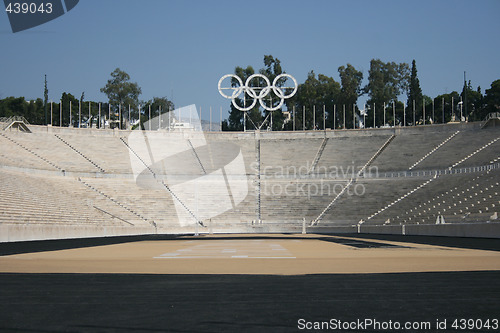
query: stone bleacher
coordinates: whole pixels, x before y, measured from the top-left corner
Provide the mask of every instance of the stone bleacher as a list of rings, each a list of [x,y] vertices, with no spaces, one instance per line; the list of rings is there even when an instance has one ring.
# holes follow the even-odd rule
[[[353,172],[348,170],[355,168],[355,172],[359,171],[365,164],[383,145],[389,139],[390,135],[376,135],[374,136],[364,136],[353,138],[346,137],[336,138],[330,138],[318,162],[316,169],[317,173],[328,172]]]
[[[130,164],[130,160],[128,157],[128,150],[124,143],[117,137],[113,136],[90,137],[83,135],[77,135],[73,134],[69,135],[62,134],[56,135],[73,147],[77,147],[78,152],[87,157],[106,172],[116,174],[129,174],[131,171]],[[91,168],[92,171],[99,171],[99,168]]]
[[[304,217],[308,223],[318,216],[329,203],[333,195],[340,192],[347,182],[339,180],[330,180],[300,179],[266,179],[262,181],[261,194],[261,220],[268,221],[285,223],[288,221],[301,221]]]
[[[500,143],[498,141],[478,152],[477,151],[492,141],[500,137],[500,132],[494,128],[490,128],[477,131],[461,131],[445,145],[444,149],[440,149],[435,153],[426,159],[415,168],[423,170],[427,169],[446,168],[450,167],[464,159],[467,159],[458,165],[459,167],[467,166],[482,165],[489,164],[492,156],[498,156],[500,153]],[[467,157],[472,154],[470,158]]]
[[[482,222],[490,220],[497,210],[500,204],[499,198],[500,185],[499,187],[500,175],[499,170],[490,170],[482,173],[459,177],[459,181],[453,181],[454,186],[450,187],[450,179],[442,180],[440,190],[435,189],[424,198],[420,197],[409,206],[402,215],[401,223],[415,223],[430,224],[435,223],[438,216],[443,216],[446,223],[459,223]]]
[[[37,169],[53,170],[55,168],[61,170],[79,172],[97,172],[96,168],[83,157],[74,151],[55,136],[51,135],[17,132],[4,132],[2,141],[5,145],[6,151],[2,153],[9,156],[16,155],[18,152],[23,154],[23,161],[25,157],[30,164],[37,166]],[[19,167],[23,167],[21,159]]]
[[[373,165],[377,166],[379,171],[382,172],[398,170],[402,171],[407,170],[435,148],[437,146],[453,134],[455,132],[442,131],[437,132],[425,133],[408,133],[403,132],[401,135],[397,135],[391,143],[391,149],[386,149],[376,160]],[[414,169],[421,169],[421,164],[423,161]],[[432,154],[439,154],[438,149]],[[441,147],[445,149],[449,147]],[[431,156],[430,154],[427,158]]]
[[[351,185],[344,195],[340,197],[336,204],[328,211],[322,219],[321,224],[336,223],[339,221],[349,225],[356,224],[360,221],[366,221],[371,215],[402,196],[414,188],[425,182],[424,178],[416,177],[418,178],[399,178],[377,179],[359,179]]]
[[[13,171],[0,170],[0,215],[0,223],[41,224],[49,224],[84,225],[121,226],[123,222],[94,208],[94,205],[98,206],[102,204],[78,184],[75,180],[62,177],[50,177],[21,173]]]
[[[261,174],[278,175],[296,173],[307,174],[311,167],[316,154],[322,143],[323,139],[311,138],[313,139],[266,139],[260,141]],[[305,140],[308,144],[303,144]]]
[[[500,131],[494,127],[479,129],[476,125],[445,126],[351,131],[318,131],[302,133],[208,133],[203,137],[187,133],[147,132],[147,140],[132,138],[131,132],[102,130],[98,136],[87,130],[36,130],[32,133],[6,131],[0,132],[0,223],[91,225],[127,228],[156,228],[165,232],[192,231],[194,219],[227,232],[248,230],[247,225],[295,225],[304,219],[309,223],[318,218],[328,206],[318,225],[353,226],[361,222],[368,225],[433,224],[437,215],[444,215],[446,222],[488,221],[498,209],[498,170],[449,175],[385,178],[384,172],[431,170],[445,170],[471,166],[491,165],[500,155]],[[379,172],[365,177],[356,173],[371,160],[370,166]],[[336,201],[331,202],[351,178],[352,183]],[[188,229],[182,229],[181,219],[192,220]]]

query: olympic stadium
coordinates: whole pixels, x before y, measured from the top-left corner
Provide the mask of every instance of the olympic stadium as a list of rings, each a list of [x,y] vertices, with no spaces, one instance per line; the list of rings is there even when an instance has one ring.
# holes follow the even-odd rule
[[[500,137],[498,114],[480,122],[366,129],[278,132],[259,131],[233,132],[203,131],[192,106],[167,113],[143,126],[145,130],[120,130],[30,125],[21,118],[2,119],[0,127],[0,261],[1,297],[0,331],[84,331],[117,332],[142,331],[211,332],[257,331],[288,332],[314,326],[314,322],[370,320],[412,322],[413,331],[436,331],[439,322],[446,321],[449,332],[455,320],[469,319],[498,324],[500,249],[499,243]],[[370,326],[364,331],[388,331],[388,326]],[[173,119],[182,124],[189,118],[189,127],[171,127]],[[466,331],[482,331],[475,326]]]

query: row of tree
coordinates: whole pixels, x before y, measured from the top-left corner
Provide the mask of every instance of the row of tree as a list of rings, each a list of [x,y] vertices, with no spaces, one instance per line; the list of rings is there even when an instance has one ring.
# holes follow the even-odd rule
[[[10,97],[0,100],[0,117],[24,116],[30,124],[42,125],[51,124],[55,126],[70,126],[77,127],[81,125],[90,126],[94,123],[97,127],[102,123],[96,120],[100,114],[103,119],[111,120],[116,127],[124,128],[126,121],[140,118],[141,123],[159,115],[159,113],[174,109],[173,103],[165,97],[155,97],[149,100],[138,100],[142,90],[137,83],[130,81],[130,76],[118,68],[111,73],[111,77],[101,91],[107,95],[109,101],[105,103],[85,100],[84,91],[79,99],[70,93],[64,92],[58,102],[49,102],[48,93],[47,81],[45,78],[44,93],[44,99],[39,98],[35,100],[28,101],[23,97]]]
[[[363,73],[350,64],[338,68],[340,82],[329,76],[310,71],[305,82],[298,85],[296,94],[285,102],[286,107],[292,116],[291,122],[280,109],[272,112],[263,110],[258,103],[246,113],[239,110],[230,102],[229,117],[221,123],[223,130],[240,131],[246,128],[271,128],[275,130],[330,128],[377,127],[387,125],[411,125],[420,123],[447,122],[456,119],[461,115],[470,121],[481,120],[489,113],[500,109],[500,80],[495,80],[483,95],[480,87],[474,89],[470,81],[464,85],[461,94],[455,91],[433,98],[423,95],[418,78],[415,59],[410,67],[407,63],[384,62],[379,59],[372,59],[368,73],[368,83],[362,87]],[[125,120],[140,119],[142,124],[163,112],[174,109],[174,104],[165,97],[156,97],[146,101],[138,99],[142,91],[138,84],[132,81],[127,73],[117,68],[111,73],[111,77],[101,91],[108,96],[108,104],[84,100],[84,92],[78,100],[73,94],[63,92],[59,103],[48,102],[48,86],[45,78],[44,99],[39,98],[33,101],[27,101],[22,97],[10,97],[0,100],[0,117],[23,116],[32,124],[47,124],[77,127],[83,123],[91,125],[99,114],[123,128]],[[252,75],[258,73],[265,75],[271,83],[279,75],[285,73],[280,60],[270,55],[264,55],[264,66],[257,73],[252,66],[236,67],[234,73],[244,82]],[[277,106],[280,99],[272,89],[264,102],[269,107]],[[234,102],[241,107],[247,106],[254,97],[244,93]],[[362,110],[357,105],[359,97],[366,94],[369,98]],[[262,87],[266,83],[257,77],[248,84],[253,87]],[[406,104],[397,99],[405,92],[407,97]],[[277,81],[277,86],[282,87],[286,86],[286,79]],[[240,83],[234,78],[230,84],[236,88]]]
[[[367,85],[362,86],[363,73],[350,64],[338,68],[340,82],[329,76],[311,71],[304,83],[299,84],[296,95],[286,101],[287,110],[292,112],[292,120],[288,122],[282,112],[274,112],[270,122],[269,112],[260,110],[259,103],[245,115],[230,103],[229,118],[223,122],[223,130],[239,131],[245,128],[272,127],[272,130],[313,129],[318,128],[350,128],[362,126],[369,127],[389,125],[411,125],[421,123],[438,123],[459,120],[461,114],[470,121],[481,120],[490,112],[498,110],[500,105],[500,80],[494,81],[483,97],[481,88],[473,89],[470,81],[464,85],[461,94],[455,91],[432,98],[422,94],[414,59],[411,66],[406,63],[384,62],[379,59],[371,59]],[[267,76],[271,82],[277,76],[284,73],[280,60],[267,54],[264,58],[264,67],[257,72]],[[256,73],[252,66],[236,67],[234,73],[245,82],[247,78]],[[254,97],[243,93],[235,102],[240,108],[248,104]],[[360,109],[357,104],[359,96],[368,95],[366,106]],[[249,84],[253,87],[259,87],[264,83],[254,79]],[[278,103],[279,98],[271,93],[269,104]],[[398,97],[406,93],[407,99],[406,103],[401,102]],[[232,84],[235,88],[240,84],[234,79]]]

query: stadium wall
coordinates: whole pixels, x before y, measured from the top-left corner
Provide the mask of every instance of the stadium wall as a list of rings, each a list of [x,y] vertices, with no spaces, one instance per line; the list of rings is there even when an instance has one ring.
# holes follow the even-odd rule
[[[334,131],[258,132],[204,132],[205,137],[209,140],[218,140],[245,144],[247,148],[245,158],[254,160],[256,154],[247,147],[252,147],[257,140],[271,144],[277,140],[295,140],[305,146],[300,149],[312,150],[316,153],[317,147],[310,148],[312,140],[321,141],[317,139],[352,138],[348,144],[355,148],[356,138],[363,137],[366,142],[371,137],[378,137],[395,135],[408,136],[416,134],[434,133],[439,132],[452,133],[458,130],[463,131],[476,131],[480,129],[481,123],[453,123],[453,124],[390,128],[346,130]],[[0,242],[52,239],[96,237],[108,237],[129,235],[189,233],[196,233],[196,228],[155,228],[144,226],[132,227],[122,226],[105,226],[93,225],[87,226],[63,225],[64,221],[59,224],[28,224],[0,223]],[[404,226],[398,225],[362,225],[359,229],[359,233],[385,234],[428,235],[458,237],[477,237],[500,238],[500,223],[467,223],[438,225],[408,224]],[[244,232],[282,233],[287,232],[300,233],[303,225],[286,221],[282,223],[273,223],[266,221],[259,225],[252,225],[250,220],[240,221],[244,223],[222,225],[228,221],[234,221],[235,217],[244,216],[236,209],[231,215],[219,221],[220,225],[214,227],[211,231],[215,233]],[[132,131],[121,130],[64,128],[30,125],[30,129],[34,134],[44,135],[63,134],[93,137],[99,138],[105,136],[126,139]],[[27,174],[38,174],[56,178],[62,177],[114,178],[131,179],[132,174],[106,173],[97,172],[93,173],[80,172],[40,170],[22,166],[18,167],[0,165],[0,169],[15,171]],[[349,221],[349,225],[337,226],[333,225],[308,228],[307,233],[354,233],[358,232],[357,226],[351,226],[358,221]],[[253,212],[256,198],[248,198],[246,209]],[[200,228],[199,233],[209,233],[209,228]],[[247,175],[251,178],[257,176],[247,170]],[[325,204],[319,208],[326,207],[331,198],[327,197]],[[272,184],[279,180],[271,178],[267,180]]]
[[[10,224],[2,223],[0,226],[0,242],[13,242],[22,241],[45,240],[81,238],[104,237],[109,237],[135,235],[141,235],[156,234],[155,230],[152,228],[141,227],[133,228],[128,227],[92,226],[57,225],[53,224]]]
[[[330,137],[328,138],[341,137],[345,137],[368,136],[393,134],[400,135],[409,135],[431,131],[431,132],[438,131],[475,130],[481,128],[481,123],[477,122],[470,123],[456,123],[440,124],[421,126],[414,126],[390,128],[381,128],[334,130],[329,129],[312,131],[284,131],[274,132],[260,131],[260,139],[294,139],[317,138]],[[74,128],[53,126],[29,125],[30,130],[34,133],[67,134],[98,136],[128,137],[132,131],[128,130],[85,128]],[[217,132],[205,132],[204,134],[209,137],[231,139],[254,139],[256,131],[238,132]]]
[[[435,236],[458,237],[498,238],[500,238],[500,223],[493,223],[473,223],[451,224],[429,225],[414,225],[410,224],[394,226],[361,226],[359,233],[370,234],[382,234],[405,235]]]

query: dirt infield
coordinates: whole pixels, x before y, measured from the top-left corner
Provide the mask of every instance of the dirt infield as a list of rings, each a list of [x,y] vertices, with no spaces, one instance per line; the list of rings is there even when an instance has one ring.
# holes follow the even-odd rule
[[[301,332],[300,323],[332,321],[355,322],[366,320],[386,322],[429,324],[425,329],[399,330],[413,332],[486,332],[474,329],[458,330],[451,326],[456,319],[465,318],[492,322],[499,319],[500,291],[500,243],[493,239],[457,239],[437,237],[397,237],[357,235],[332,236],[318,235],[219,235],[198,237],[176,236],[157,236],[47,241],[0,244],[0,332],[296,332]],[[345,332],[385,332],[389,330],[368,327],[364,329],[339,330]],[[437,322],[448,326],[437,329]]]
[[[384,240],[368,240],[355,237],[348,237],[317,235],[218,235],[216,236],[190,237],[186,236],[171,240],[157,240],[128,242],[90,247],[8,255],[0,257],[0,272],[7,273],[112,273],[135,274],[268,274],[279,275],[380,273],[479,271],[489,271],[500,270],[500,252],[487,250],[459,248]]]

